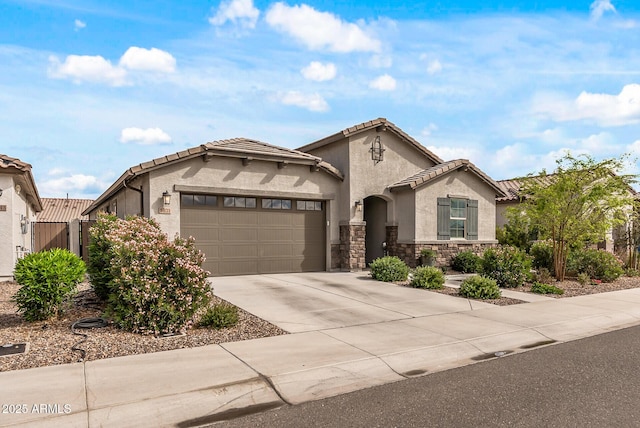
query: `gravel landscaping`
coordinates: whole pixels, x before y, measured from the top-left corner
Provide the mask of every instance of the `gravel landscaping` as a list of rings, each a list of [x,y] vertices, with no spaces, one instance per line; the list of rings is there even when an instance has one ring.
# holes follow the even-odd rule
[[[573,297],[583,295],[595,294],[640,287],[640,277],[622,277],[611,283],[602,282],[596,285],[588,284],[580,284],[578,281],[570,279],[560,282],[554,282],[551,284],[565,291],[562,295],[554,294],[544,294],[544,296],[554,298],[560,298]],[[488,299],[480,301],[500,306],[504,306],[516,304],[526,303],[525,301],[506,297],[502,297],[498,299]],[[459,289],[445,286],[443,289],[431,289],[427,291],[440,293],[462,298],[466,298],[459,295]],[[531,284],[526,284],[525,286],[506,289],[513,291],[541,295],[536,293],[531,293]],[[409,281],[398,283],[398,285],[409,286]]]
[[[20,286],[13,282],[0,283],[0,345],[29,342],[28,353],[0,357],[0,372],[76,362],[81,361],[81,352],[70,349],[84,337],[72,334],[70,326],[76,321],[83,318],[101,317],[103,305],[96,306],[96,299],[88,284],[84,283],[79,286],[79,292],[74,299],[74,304],[60,317],[49,320],[30,323],[23,320],[16,310],[15,302],[10,301]],[[234,327],[217,330],[204,328],[192,328],[183,336],[160,338],[125,332],[110,325],[104,328],[94,329],[75,329],[79,332],[87,334],[87,340],[78,346],[86,352],[85,361],[107,358],[185,348],[287,334],[284,330],[240,309],[238,324]],[[215,303],[223,300],[215,297]]]
[[[554,294],[546,294],[546,296],[554,298],[562,298],[601,293],[626,289],[636,288],[640,287],[640,277],[621,277],[613,282],[609,283],[602,282],[596,285],[588,284],[583,285],[575,280],[568,279],[562,282],[554,282],[551,284],[564,290],[564,294],[560,295]],[[524,292],[531,292],[531,285],[527,284],[522,287],[512,288],[509,290]]]

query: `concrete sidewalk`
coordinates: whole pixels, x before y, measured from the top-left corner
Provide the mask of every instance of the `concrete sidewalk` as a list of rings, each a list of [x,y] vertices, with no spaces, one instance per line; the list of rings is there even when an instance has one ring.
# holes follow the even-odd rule
[[[289,324],[290,335],[50,367],[0,373],[0,426],[84,427],[195,426],[289,403],[293,404],[318,399],[468,364],[494,357],[496,353],[516,353],[542,346],[581,338],[640,324],[640,288],[580,297],[553,299],[502,307],[414,289],[364,281],[356,274],[341,274],[240,277],[215,280],[216,294],[242,306],[271,306],[270,313],[277,323]],[[305,310],[296,310],[277,300],[276,288],[285,289],[287,298],[295,298],[302,307],[312,307],[306,299],[320,299],[304,318]],[[263,294],[258,294],[251,284],[261,282]]]

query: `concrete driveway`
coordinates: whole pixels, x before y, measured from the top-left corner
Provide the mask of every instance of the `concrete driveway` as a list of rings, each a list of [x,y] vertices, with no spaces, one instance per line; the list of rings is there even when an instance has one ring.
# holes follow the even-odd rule
[[[491,307],[490,304],[462,299],[376,281],[370,278],[366,272],[353,273],[345,272],[316,272],[312,273],[256,275],[228,277],[219,277],[211,279],[216,295],[270,322],[291,333],[305,332],[378,323],[441,314],[459,312]]]

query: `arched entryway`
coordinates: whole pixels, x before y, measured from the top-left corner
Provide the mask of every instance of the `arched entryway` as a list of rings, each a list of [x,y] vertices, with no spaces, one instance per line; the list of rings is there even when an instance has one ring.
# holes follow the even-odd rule
[[[364,199],[364,209],[363,218],[366,223],[365,238],[365,260],[367,265],[375,259],[384,256],[383,242],[386,238],[387,206],[387,202],[381,197],[371,196]]]

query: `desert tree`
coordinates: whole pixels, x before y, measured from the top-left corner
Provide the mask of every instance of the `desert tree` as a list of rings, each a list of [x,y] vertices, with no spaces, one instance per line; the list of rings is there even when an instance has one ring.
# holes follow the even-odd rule
[[[521,188],[522,210],[537,227],[541,238],[551,239],[553,247],[554,272],[558,280],[564,280],[567,260],[570,248],[578,248],[586,244],[602,241],[612,228],[627,221],[634,201],[631,185],[637,180],[635,175],[621,173],[628,157],[624,155],[619,158],[612,158],[599,161],[588,155],[574,156],[567,152],[563,157],[558,159],[556,169],[549,175],[544,169],[540,174],[528,176]]]

